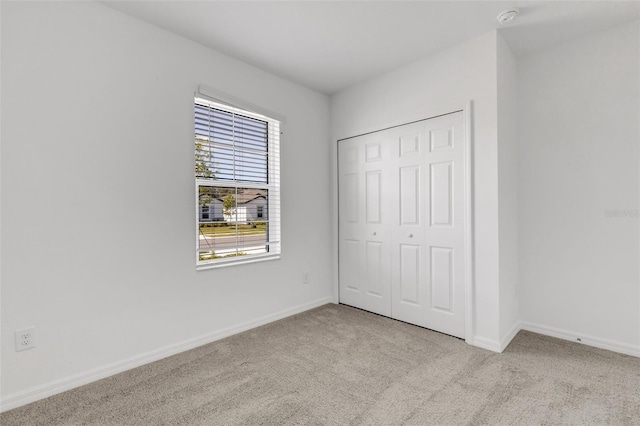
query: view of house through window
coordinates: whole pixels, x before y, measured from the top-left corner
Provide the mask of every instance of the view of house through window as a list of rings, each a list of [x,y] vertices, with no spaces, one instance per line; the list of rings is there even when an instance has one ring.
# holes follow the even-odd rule
[[[254,113],[202,99],[195,98],[195,171],[197,194],[197,265],[240,261],[252,257],[262,257],[280,254],[279,187],[279,122]]]

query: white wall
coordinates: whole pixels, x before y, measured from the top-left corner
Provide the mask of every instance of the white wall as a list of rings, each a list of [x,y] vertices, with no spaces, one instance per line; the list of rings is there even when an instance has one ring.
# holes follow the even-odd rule
[[[474,116],[473,135],[474,139],[475,253],[475,314],[476,327],[474,338],[476,344],[496,348],[499,342],[498,237],[497,106],[496,49],[496,33],[492,32],[469,41],[350,88],[331,97],[333,168],[332,176],[336,176],[336,140],[461,109],[471,99],[474,103]],[[337,217],[337,199],[334,195],[334,217]],[[334,179],[333,186],[335,194],[337,186]]]
[[[3,3],[2,8],[2,399],[5,408],[125,367],[193,345],[262,318],[332,300],[331,268],[328,206],[330,202],[329,102],[327,97],[264,72],[93,2]],[[196,273],[193,156],[193,93],[201,83],[287,116],[282,143],[282,260]],[[32,325],[36,327],[37,348],[19,353],[14,351],[13,330]],[[302,285],[302,273],[307,270],[312,284]]]
[[[639,209],[640,64],[640,25],[637,21],[522,58],[518,63],[518,139],[521,314],[525,327],[567,338],[581,338],[584,342],[640,355],[639,217],[606,217],[605,210]]]
[[[499,32],[497,38],[497,88],[498,110],[498,162],[499,220],[499,273],[500,291],[499,295],[500,305],[500,337],[501,347],[504,348],[518,330],[519,314],[518,285],[518,231],[517,220],[518,216],[517,143],[516,139],[517,131],[517,80],[516,58]]]

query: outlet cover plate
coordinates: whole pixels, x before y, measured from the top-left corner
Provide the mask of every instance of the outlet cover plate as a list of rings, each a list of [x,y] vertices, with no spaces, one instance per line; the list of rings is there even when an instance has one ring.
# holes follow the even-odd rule
[[[15,339],[16,351],[23,351],[29,349],[35,348],[35,327],[30,327],[15,331]]]

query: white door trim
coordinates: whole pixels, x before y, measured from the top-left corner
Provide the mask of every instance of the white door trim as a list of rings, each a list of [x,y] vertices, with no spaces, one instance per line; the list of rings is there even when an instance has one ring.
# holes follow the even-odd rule
[[[465,257],[465,342],[473,346],[473,337],[475,334],[475,302],[474,291],[475,287],[474,276],[475,265],[474,250],[474,241],[473,237],[474,233],[473,198],[474,189],[473,168],[473,119],[472,108],[473,104],[470,99],[463,109],[463,114],[464,140],[465,146],[464,165],[465,183],[464,187],[465,193],[465,229],[464,233]]]

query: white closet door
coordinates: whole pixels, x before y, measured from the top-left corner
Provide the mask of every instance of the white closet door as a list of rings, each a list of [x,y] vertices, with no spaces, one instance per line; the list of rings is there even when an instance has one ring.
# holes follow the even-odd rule
[[[465,154],[462,113],[459,112],[341,141],[339,147],[339,262],[340,302],[445,333],[464,338],[465,290],[464,258],[465,194]]]
[[[389,170],[384,167],[389,157],[389,145],[384,143],[384,135],[381,132],[344,141],[339,144],[339,191],[340,215],[339,222],[340,232],[339,245],[340,255],[339,262],[340,302],[391,317],[390,250],[390,205],[385,200],[390,194]]]

